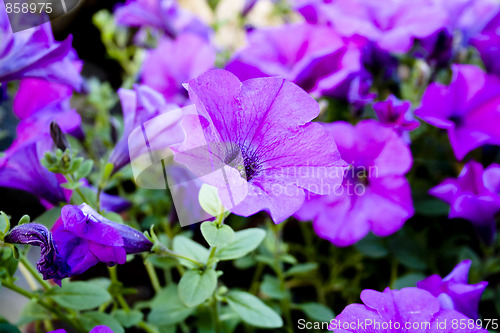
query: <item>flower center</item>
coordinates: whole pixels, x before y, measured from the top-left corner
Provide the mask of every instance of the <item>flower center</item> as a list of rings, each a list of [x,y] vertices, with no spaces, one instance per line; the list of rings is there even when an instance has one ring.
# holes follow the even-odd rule
[[[258,173],[261,169],[260,163],[256,154],[251,152],[244,146],[235,145],[227,152],[224,162],[228,165],[237,169],[240,173],[241,177],[246,179],[249,183]]]

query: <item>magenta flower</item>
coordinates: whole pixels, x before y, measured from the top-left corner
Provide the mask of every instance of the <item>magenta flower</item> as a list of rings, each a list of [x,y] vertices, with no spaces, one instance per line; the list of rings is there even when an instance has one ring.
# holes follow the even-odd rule
[[[392,128],[408,143],[410,143],[409,132],[414,130],[419,126],[419,122],[415,120],[411,111],[411,103],[408,101],[400,101],[395,96],[391,95],[384,101],[377,102],[373,104],[373,108],[380,122],[385,125]]]
[[[500,133],[497,126],[500,122],[500,79],[492,75],[485,74],[480,68],[472,65],[452,65],[453,75],[451,83],[447,86],[437,83],[430,84],[423,96],[420,108],[415,111],[415,115],[434,126],[447,130],[450,142],[457,159],[462,160],[468,152],[485,144],[500,145]]]
[[[113,333],[113,332],[109,327],[102,325],[100,325],[95,327],[88,333]],[[66,330],[62,329],[60,329],[53,331],[47,333],[67,333]]]
[[[246,80],[252,78],[270,76],[280,76],[295,83],[305,90],[314,94],[322,94],[326,93],[345,96],[351,79],[361,68],[359,46],[350,41],[345,41],[330,27],[305,24],[291,24],[277,27],[253,30],[248,35],[248,46],[237,53],[232,61],[227,65],[226,69],[233,73],[241,80]]]
[[[83,82],[77,69],[74,65],[75,54],[71,46],[72,39],[70,36],[64,41],[60,43],[55,41],[51,29],[50,23],[46,23],[36,28],[22,31],[14,34],[11,30],[6,12],[3,10],[0,11],[0,82],[5,82],[27,78],[38,78],[71,86],[76,90],[81,90]]]
[[[41,253],[39,261],[37,263],[37,268],[45,280],[50,279],[61,279],[67,277],[70,271],[70,268],[58,252],[56,245],[50,232],[45,226],[35,223],[29,223],[14,227],[5,238],[5,243],[20,244],[25,244],[33,246],[37,246],[41,248]]]
[[[166,39],[162,39],[156,49],[149,51],[144,62],[141,74],[141,82],[163,94],[167,102],[181,105],[185,105],[188,101],[186,92],[182,85],[185,82],[200,75],[206,71],[214,67],[215,59],[216,55],[215,50],[207,41],[195,35],[188,33],[179,35],[175,40]]]
[[[126,4],[121,6],[117,7],[114,14],[118,23],[127,26],[140,28],[147,27],[151,27],[162,31],[171,38],[176,38],[181,32],[189,32],[197,34],[207,39],[212,30],[192,14],[180,8],[176,0],[127,0]]]
[[[488,72],[498,74],[500,74],[500,65],[497,60],[500,55],[500,48],[497,46],[500,45],[500,34],[499,30],[500,24],[500,12],[498,9],[493,13],[497,13],[488,23],[480,33],[475,35],[471,40],[471,44],[477,48]]]
[[[410,50],[415,40],[421,40],[432,36],[441,30],[445,29],[448,17],[435,2],[424,0],[407,1],[403,0],[391,0],[381,3],[368,0],[339,0],[326,4],[320,4],[316,12],[321,12],[342,36],[350,37],[357,35],[377,43],[379,47],[389,52],[404,53]]]
[[[67,205],[62,208],[61,216],[52,228],[53,237],[58,247],[59,252],[63,258],[71,268],[70,277],[82,273],[99,262],[103,262],[110,266],[125,263],[127,254],[131,254],[143,252],[151,250],[152,244],[141,232],[128,226],[111,221],[103,217],[93,210],[93,209],[85,203],[79,206]]]
[[[479,319],[478,308],[481,296],[489,282],[483,281],[473,285],[468,283],[468,275],[471,265],[471,260],[464,260],[456,266],[450,274],[443,279],[437,274],[430,276],[423,280],[417,283],[417,287],[428,291],[438,298],[442,309],[453,309],[465,315],[470,318],[475,319]]]
[[[142,126],[147,122],[156,117],[174,110],[178,109],[177,105],[167,104],[162,95],[147,86],[135,85],[133,90],[121,89],[118,92],[122,106],[124,118],[124,132],[122,138],[118,141],[109,158],[109,162],[114,165],[114,173],[130,162],[130,154],[136,155],[148,152],[136,151],[135,144],[140,144],[142,142],[129,142],[129,136],[135,128]],[[162,132],[162,147],[166,147],[174,143],[178,143],[182,141],[184,136],[180,123],[180,116],[179,112],[170,112],[168,117],[163,117],[161,124],[156,124],[157,132]],[[129,143],[134,144],[129,148]],[[151,141],[155,138],[150,137]]]
[[[449,178],[445,180],[440,184],[429,191],[430,194],[450,204],[449,218],[461,218],[466,219],[472,222],[480,229],[485,229],[491,238],[495,230],[495,216],[500,210],[500,165],[494,163],[485,169],[479,162],[471,161],[466,164],[457,179]]]
[[[350,304],[329,324],[329,330],[339,333],[382,333],[405,332],[434,333],[445,332],[480,333],[487,333],[488,331],[473,323],[472,328],[466,325],[465,329],[458,330],[459,326],[452,326],[452,323],[469,322],[469,318],[455,310],[441,309],[438,299],[425,290],[412,287],[399,290],[392,290],[387,288],[382,292],[367,289],[363,290],[360,297],[364,304]]]
[[[342,185],[332,189],[327,196],[310,195],[300,210],[294,216],[302,221],[313,220],[313,226],[315,231],[319,236],[328,240],[338,246],[346,246],[354,244],[365,236],[371,231],[378,236],[388,236],[401,228],[406,220],[410,218],[414,213],[409,183],[404,176],[412,166],[412,158],[410,150],[403,140],[392,130],[373,120],[364,120],[353,126],[345,122],[337,122],[324,125],[334,138],[343,159],[352,165],[346,172]]]
[[[200,128],[200,120],[196,117],[197,122],[189,123],[189,117],[182,120],[187,134],[186,140],[180,148],[181,153],[176,155],[176,160],[188,166],[195,175],[208,175],[214,167],[219,168],[220,164],[229,166],[227,183],[237,187],[246,188],[244,200],[230,210],[237,215],[249,216],[263,210],[269,213],[274,222],[279,223],[293,214],[302,204],[305,198],[305,191],[326,195],[327,188],[332,188],[340,184],[346,165],[341,159],[332,137],[320,124],[309,122],[319,114],[319,105],[312,97],[295,85],[281,78],[265,78],[253,79],[241,82],[232,73],[222,70],[212,70],[188,82],[189,95],[201,117],[202,128]],[[220,183],[210,183],[210,179],[205,178],[209,184],[217,187],[221,196],[225,189]]]

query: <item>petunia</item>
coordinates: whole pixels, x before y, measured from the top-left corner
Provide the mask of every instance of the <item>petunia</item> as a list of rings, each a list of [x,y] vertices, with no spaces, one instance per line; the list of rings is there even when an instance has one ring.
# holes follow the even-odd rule
[[[68,263],[71,268],[71,276],[77,275],[82,273],[99,262],[103,262],[110,266],[125,263],[127,254],[131,254],[143,252],[151,250],[152,244],[141,232],[128,226],[111,221],[100,215],[85,203],[78,206],[67,205],[62,208],[61,216],[56,222],[52,229],[53,238],[57,245],[62,258]]]
[[[407,1],[403,0],[390,0],[382,4],[369,0],[340,0],[325,4],[317,4],[318,10],[340,34],[347,37],[360,36],[374,42],[381,48],[389,52],[404,53],[410,50],[416,40],[422,40],[432,36],[445,28],[448,21],[448,17],[435,2],[426,0]]]
[[[67,85],[78,91],[82,89],[83,81],[78,70],[74,65],[75,53],[71,46],[72,40],[71,36],[62,42],[55,42],[49,22],[38,27],[18,32],[14,34],[11,30],[6,12],[2,10],[0,12],[0,82],[5,82],[27,78],[38,78]]]
[[[478,308],[481,296],[489,282],[483,281],[476,284],[468,284],[468,275],[471,265],[471,260],[464,260],[455,267],[449,275],[443,278],[436,274],[428,277],[421,281],[417,282],[417,287],[428,291],[440,300],[441,309],[453,309],[465,315],[470,318],[475,319],[479,319]]]
[[[181,105],[185,105],[188,101],[186,92],[182,85],[185,82],[200,75],[206,71],[214,67],[216,56],[214,47],[209,43],[203,39],[193,34],[185,33],[180,35],[174,40],[166,39],[162,39],[159,44],[155,49],[148,52],[141,71],[141,83],[150,87],[163,94],[167,102]]]
[[[441,309],[438,299],[426,290],[411,287],[398,290],[392,290],[387,288],[382,292],[366,289],[361,292],[361,299],[364,304],[350,304],[334,319],[330,322],[329,330],[338,333],[389,333],[394,332],[449,333],[459,331],[463,333],[485,333],[489,332],[475,322],[459,329],[459,323],[471,323],[471,319],[455,310]]]
[[[175,38],[180,34],[184,32],[189,32],[194,33],[207,40],[211,32],[210,28],[195,16],[187,11],[181,8],[176,0],[127,0],[126,4],[117,7],[114,14],[117,22],[122,25],[139,28],[148,27],[154,28],[162,31],[171,38]]]
[[[185,138],[180,124],[181,114],[177,105],[166,103],[162,95],[147,86],[135,85],[133,90],[121,89],[118,92],[122,106],[124,121],[124,131],[122,136],[114,148],[109,158],[109,162],[114,165],[114,171],[117,171],[130,162],[130,156],[136,157],[144,151],[137,151],[136,145],[140,145],[141,142],[135,142],[134,137],[129,135],[138,127],[144,127],[146,123],[155,125],[153,130],[151,126],[148,126],[148,131],[156,133],[162,141],[162,147],[167,147],[171,144],[180,142]],[[163,114],[159,121],[151,120]],[[150,137],[149,140],[153,141],[155,137]]]
[[[319,115],[319,105],[312,97],[292,83],[278,77],[251,79],[241,83],[232,73],[222,70],[212,70],[195,79],[189,81],[187,85],[190,98],[195,105],[200,117],[185,117],[182,122],[187,134],[186,140],[179,148],[180,152],[175,155],[176,161],[185,164],[193,173],[218,189],[223,203],[235,203],[230,211],[238,215],[249,216],[263,210],[269,213],[274,223],[279,223],[293,214],[302,204],[305,198],[305,191],[322,194],[326,194],[327,188],[338,186],[341,181],[346,165],[341,159],[332,136],[319,124],[309,122]],[[236,196],[243,193],[243,200],[229,200],[228,186],[242,190]],[[225,182],[210,176],[221,167],[227,171]]]
[[[346,171],[341,187],[331,189],[327,196],[310,195],[302,207],[294,216],[300,220],[306,221],[312,220],[315,233],[338,246],[346,246],[354,244],[365,236],[371,231],[378,236],[387,236],[399,230],[403,225],[414,213],[409,183],[404,176],[412,166],[412,156],[408,147],[395,131],[382,125],[374,120],[362,120],[355,126],[341,121],[323,125],[331,134],[337,144],[338,149],[343,159],[350,164],[350,168]]]
[[[432,125],[447,130],[450,142],[457,159],[462,160],[468,152],[485,144],[500,145],[500,133],[497,126],[500,121],[500,79],[492,75],[485,74],[480,68],[473,65],[452,65],[453,76],[451,82],[448,86],[438,83],[432,83],[426,90],[422,98],[421,106],[415,111],[415,115]]]
[[[67,198],[65,192],[60,185],[63,180],[43,166],[40,162],[46,151],[52,150],[52,141],[49,135],[47,134],[34,141],[20,145],[14,149],[8,151],[0,160],[0,186],[12,188],[30,192],[39,198],[42,204],[48,207],[56,205],[60,202],[65,202]]]
[[[500,165],[494,163],[485,169],[480,163],[473,161],[469,161],[463,168],[458,178],[450,178],[446,179],[440,184],[429,191],[430,194],[444,201],[450,205],[449,218],[462,218],[471,221],[481,231],[486,232],[485,236],[491,239],[495,232],[495,216],[500,210]]]
[[[37,263],[37,268],[45,280],[50,279],[61,279],[67,277],[70,271],[70,267],[60,255],[51,233],[45,226],[35,223],[29,223],[14,227],[6,236],[4,240],[6,243],[19,244],[25,244],[33,246],[37,246],[41,248],[41,253],[39,261]]]
[[[496,74],[500,74],[500,65],[497,60],[500,55],[500,49],[498,46],[500,42],[500,34],[499,30],[500,24],[500,10],[497,9],[496,11],[492,11],[497,14],[490,20],[481,32],[473,36],[470,43],[479,51],[482,60],[488,72]]]
[[[419,126],[419,122],[415,120],[411,111],[411,103],[408,101],[400,101],[395,96],[391,95],[384,101],[377,102],[373,104],[373,108],[380,122],[385,125],[392,128],[408,143],[410,143],[409,132],[414,130]]]
[[[88,333],[113,333],[113,332],[109,327],[102,325],[100,325],[95,327]],[[67,333],[66,330],[62,329],[58,329],[58,330],[47,332],[50,333]]]
[[[332,94],[345,96],[350,81],[356,73],[360,71],[360,52],[358,46],[351,42],[343,39],[330,27],[300,23],[269,28],[252,30],[248,36],[248,46],[238,52],[226,68],[241,80],[259,77],[272,76],[280,76],[295,83],[305,90],[314,94]]]

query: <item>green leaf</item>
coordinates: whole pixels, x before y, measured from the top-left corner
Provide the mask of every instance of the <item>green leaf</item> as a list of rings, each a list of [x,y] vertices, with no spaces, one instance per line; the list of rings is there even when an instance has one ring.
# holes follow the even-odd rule
[[[376,236],[370,233],[365,237],[361,240],[355,244],[355,247],[363,254],[368,257],[373,258],[380,258],[384,257],[389,253],[388,249],[384,246],[383,241],[380,237],[376,237]]]
[[[45,226],[50,230],[61,215],[61,207],[55,207],[51,209],[46,211],[39,216],[35,219],[35,222],[41,224]]]
[[[104,303],[111,301],[111,296],[108,291],[91,283],[80,281],[63,284],[61,288],[54,288],[48,293],[56,303],[64,307],[76,310],[87,310],[95,308]]]
[[[178,287],[179,298],[187,307],[193,307],[202,303],[212,295],[217,285],[217,275],[214,269],[207,269],[203,271],[197,270],[189,270],[185,272],[180,281]]]
[[[173,238],[173,250],[178,253],[184,256],[188,257],[197,261],[204,264],[207,260],[209,255],[209,251],[204,247],[198,243],[184,236],[179,235]],[[188,267],[196,267],[196,265],[191,262],[187,260],[180,259],[180,263]]]
[[[309,263],[298,264],[292,267],[287,271],[285,272],[285,276],[300,275],[306,274],[310,274],[314,271],[318,269],[318,264],[314,262],[307,262]]]
[[[94,162],[91,160],[85,160],[80,166],[76,172],[75,171],[75,176],[76,180],[79,180],[86,177],[91,173],[93,166]]]
[[[410,273],[400,277],[395,281],[393,287],[392,285],[392,289],[399,289],[407,287],[415,287],[417,282],[422,280],[426,278],[426,276],[422,274],[416,273]]]
[[[112,314],[113,318],[117,320],[123,327],[128,328],[129,328],[138,324],[143,318],[143,313],[138,310],[133,310],[127,311],[120,309],[115,311]]]
[[[157,294],[151,303],[151,311],[148,316],[148,322],[154,325],[170,325],[175,324],[184,320],[194,312],[195,308],[189,308],[181,301],[178,295],[177,285],[171,284],[171,285]]]
[[[21,313],[19,321],[18,320],[17,325],[24,325],[30,323],[34,321],[39,321],[47,319],[51,319],[51,314],[42,306],[38,304],[35,300],[31,300],[23,309]]]
[[[263,281],[260,287],[261,292],[270,297],[274,299],[278,299],[281,300],[287,298],[291,297],[290,296],[289,292],[286,290],[281,288],[280,282],[276,277],[266,274],[263,279]]]
[[[60,186],[66,189],[70,190],[74,190],[79,188],[85,185],[84,184],[84,183],[80,181],[76,181],[78,182],[68,182],[60,184]]]
[[[3,235],[7,234],[10,229],[10,221],[8,216],[2,211],[0,213],[0,232],[4,234]]]
[[[257,228],[253,228],[239,231],[234,234],[234,240],[230,243],[222,247],[217,249],[217,253],[216,256],[221,260],[230,260],[239,258],[244,256],[257,248],[263,240],[266,234],[264,230]]]
[[[25,223],[30,223],[30,217],[27,215],[23,215],[20,220],[19,219],[18,225],[27,224]]]
[[[300,305],[301,310],[311,319],[316,321],[323,322],[330,322],[335,316],[331,309],[330,309],[324,305],[319,303],[309,302],[311,303],[305,303]]]
[[[20,333],[20,331],[17,327],[12,325],[4,319],[5,318],[0,317],[0,332],[5,333]]]
[[[423,270],[427,267],[426,258],[426,250],[416,239],[411,237],[402,230],[391,239],[389,241],[389,247],[396,258],[405,266],[412,269],[417,270]]]
[[[224,213],[226,209],[224,207],[219,197],[217,188],[213,186],[207,184],[203,184],[200,189],[198,197],[200,204],[204,211],[213,216],[218,216]]]
[[[427,199],[429,200],[415,201],[415,212],[422,215],[429,216],[443,216],[448,215],[449,209],[450,211],[450,206],[446,203],[438,199]]]
[[[235,313],[239,315],[242,320],[251,325],[264,328],[277,328],[283,326],[283,322],[280,316],[275,311],[265,304],[258,298],[251,294],[240,291],[231,291],[226,297],[228,304]]]
[[[105,313],[96,311],[91,311],[93,312],[88,312],[84,313],[79,317],[83,325],[86,330],[91,331],[95,326],[103,325],[108,327],[115,333],[125,333],[124,329],[117,320],[110,315]]]
[[[227,244],[232,242],[234,238],[234,232],[232,228],[227,225],[223,224],[218,226],[213,222],[203,222],[201,225],[201,231],[204,237],[208,244],[212,247],[220,247]]]

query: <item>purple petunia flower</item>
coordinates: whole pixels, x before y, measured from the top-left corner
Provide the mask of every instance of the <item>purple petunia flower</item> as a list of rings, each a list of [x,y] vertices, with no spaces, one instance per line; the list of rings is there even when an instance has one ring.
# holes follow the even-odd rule
[[[131,254],[143,252],[151,250],[152,244],[141,232],[128,226],[111,221],[100,215],[85,203],[78,206],[67,205],[62,208],[61,216],[56,222],[52,229],[53,238],[57,245],[61,255],[71,268],[71,276],[82,273],[99,262],[103,262],[110,266],[125,263],[127,254]]]
[[[378,236],[388,236],[401,228],[406,220],[412,216],[414,212],[409,184],[404,175],[412,166],[412,157],[409,148],[396,132],[373,120],[362,120],[355,126],[342,121],[324,125],[334,138],[342,158],[351,165],[345,174],[342,186],[332,189],[327,196],[311,195],[294,217],[303,221],[313,220],[313,226],[315,231],[319,236],[328,240],[338,246],[346,246],[354,244],[365,236],[371,231]]]
[[[411,287],[398,290],[392,290],[387,288],[382,292],[367,289],[362,291],[361,298],[364,304],[350,304],[335,319],[330,322],[329,330],[339,333],[387,333],[396,332],[445,333],[457,332],[468,333],[487,333],[487,331],[474,323],[458,330],[460,322],[470,323],[471,319],[454,310],[441,309],[438,299],[426,290]],[[457,323],[456,327],[451,323]]]
[[[243,80],[259,77],[272,76],[281,76],[288,80],[293,82],[305,90],[314,94],[325,94],[339,96],[345,96],[351,79],[361,69],[359,45],[351,41],[342,39],[332,28],[325,26],[318,26],[307,24],[291,24],[285,26],[254,30],[249,33],[248,38],[249,45],[237,53],[232,61],[225,68]]]
[[[184,118],[183,122],[187,135],[186,140],[179,149],[182,152],[175,155],[176,161],[187,165],[195,175],[200,175],[200,171],[208,175],[214,167],[214,163],[229,166],[226,183],[237,188],[246,188],[244,200],[230,210],[236,215],[249,216],[263,210],[269,213],[274,222],[279,223],[293,214],[303,204],[306,190],[314,193],[325,194],[328,188],[332,188],[340,184],[346,165],[341,159],[332,136],[319,124],[309,122],[319,114],[319,105],[312,97],[292,83],[278,77],[253,79],[241,82],[232,73],[222,70],[212,70],[195,79],[189,81],[187,86],[191,100],[195,104],[201,119],[196,118],[197,122],[190,123],[190,117]],[[225,187],[208,176],[204,180],[210,184],[217,187],[223,203],[230,201],[224,195]]]
[[[497,125],[500,121],[500,79],[492,75],[485,74],[479,67],[471,65],[452,65],[453,75],[451,83],[447,86],[437,83],[432,84],[425,90],[420,108],[415,111],[415,115],[434,126],[447,130],[451,145],[457,159],[462,160],[468,152],[485,144],[500,145],[500,132]]]
[[[113,333],[113,332],[109,327],[102,325],[100,325],[95,327],[88,333]],[[66,330],[62,329],[60,329],[53,331],[47,333],[67,333]]]
[[[149,129],[150,132],[163,132],[161,147],[167,147],[171,144],[181,142],[184,138],[183,130],[180,126],[181,115],[178,111],[177,105],[166,103],[162,95],[147,86],[135,85],[133,90],[121,89],[118,92],[122,106],[124,118],[124,132],[122,138],[118,141],[109,158],[109,162],[114,165],[114,173],[125,165],[130,162],[130,153],[135,157],[142,151],[137,151],[135,144],[139,144],[142,142],[129,142],[129,136],[135,128],[142,126],[150,120],[158,116],[163,115],[161,123],[157,123],[156,130]],[[151,136],[150,141],[154,140]]]
[[[443,278],[436,274],[428,277],[421,281],[417,282],[417,287],[428,291],[440,300],[441,309],[453,309],[465,315],[470,318],[475,319],[479,319],[478,307],[481,296],[489,282],[483,281],[473,285],[468,283],[468,275],[471,265],[471,260],[464,260],[455,267],[449,275]]]
[[[61,279],[67,277],[71,269],[60,255],[55,244],[51,233],[45,226],[35,223],[29,223],[14,227],[5,238],[5,243],[20,244],[27,244],[33,246],[39,246],[41,249],[41,253],[40,258],[37,264],[37,268],[42,274],[44,279]]]
[[[52,150],[52,140],[48,134],[40,137],[35,141],[20,145],[14,149],[7,151],[5,156],[0,159],[0,186],[23,190],[31,193],[37,196],[46,207],[50,207],[66,200],[66,194],[60,184],[64,179],[58,179],[57,175],[52,173],[43,166],[40,161],[46,151]]]
[[[475,35],[471,40],[471,44],[478,50],[488,72],[498,74],[500,74],[500,65],[497,60],[500,55],[500,49],[498,45],[500,45],[500,33],[499,29],[500,25],[500,9],[493,12],[497,13],[488,23],[480,33]]]
[[[423,40],[446,28],[448,17],[435,2],[427,0],[416,0],[412,1],[400,0],[391,0],[381,3],[368,0],[337,0],[327,4],[318,4],[317,12],[326,17],[330,24],[343,36],[351,37],[357,35],[377,43],[379,47],[389,52],[404,53],[410,50],[415,40]]]
[[[68,85],[79,91],[82,87],[83,81],[77,69],[74,65],[75,54],[71,47],[72,38],[70,36],[64,41],[60,43],[55,41],[51,29],[50,23],[46,23],[36,28],[22,31],[14,34],[11,29],[6,12],[0,9],[0,82],[5,82],[27,78],[38,78],[63,84]]]
[[[146,27],[151,27],[162,31],[171,38],[176,38],[180,33],[187,32],[194,33],[207,40],[211,33],[211,29],[192,14],[180,8],[176,0],[127,0],[126,4],[118,7],[114,12],[117,23],[122,25],[141,28]]]
[[[186,92],[182,85],[185,82],[200,75],[206,71],[214,67],[216,55],[214,47],[206,41],[195,35],[188,33],[179,35],[175,40],[164,39],[160,41],[157,48],[148,52],[142,68],[141,77],[141,82],[163,94],[167,102],[181,105],[185,105],[188,101]]]
[[[500,165],[494,163],[484,170],[480,163],[474,161],[470,161],[465,165],[457,179],[448,178],[439,185],[433,188],[428,193],[450,204],[449,218],[463,218],[472,222],[481,229],[486,229],[489,239],[494,234],[495,228],[495,216],[500,210]]]
[[[373,104],[373,108],[380,122],[385,125],[392,128],[408,143],[410,143],[409,132],[414,130],[419,126],[419,122],[415,120],[410,110],[412,104],[408,101],[400,101],[395,96],[391,95],[384,101],[377,102]]]

